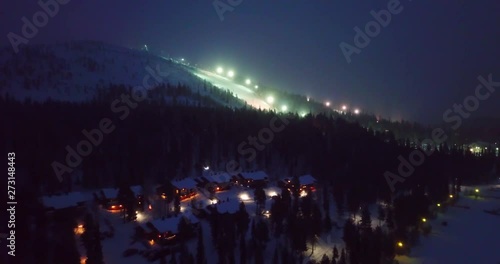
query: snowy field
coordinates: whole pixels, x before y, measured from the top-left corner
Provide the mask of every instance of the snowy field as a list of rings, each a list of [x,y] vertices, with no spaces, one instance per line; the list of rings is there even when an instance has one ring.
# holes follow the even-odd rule
[[[496,264],[500,263],[500,216],[485,213],[483,210],[500,210],[500,185],[495,186],[486,186],[478,187],[480,191],[480,196],[487,196],[478,198],[472,197],[461,197],[454,207],[449,207],[443,214],[439,214],[436,219],[429,221],[433,229],[431,234],[427,237],[421,237],[419,246],[413,247],[409,257],[404,257],[398,256],[396,259],[402,264],[466,263],[487,263]],[[449,225],[445,226],[441,225],[442,221],[447,221]]]

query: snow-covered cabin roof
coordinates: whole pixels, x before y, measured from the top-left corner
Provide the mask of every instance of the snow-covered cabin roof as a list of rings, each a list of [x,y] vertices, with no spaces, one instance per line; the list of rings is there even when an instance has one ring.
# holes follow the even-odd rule
[[[310,175],[308,174],[309,175],[304,175],[299,177],[299,180],[301,185],[307,185],[314,184],[316,183],[316,179]]]
[[[267,175],[265,172],[261,171],[257,171],[255,172],[245,172],[241,173],[241,176],[246,179],[259,180],[266,180],[268,176]]]
[[[216,208],[219,213],[227,213],[232,214],[236,213],[239,209],[240,203],[240,201],[236,199],[231,199],[233,200],[225,201],[221,201],[213,206]]]
[[[102,191],[104,194],[106,198],[110,199],[117,198],[118,194],[118,188],[105,188],[98,191],[98,194]]]
[[[216,172],[203,176],[211,182],[220,183],[225,183],[230,182],[231,178],[231,176],[227,173],[223,172],[219,172],[215,173]]]
[[[142,186],[138,185],[134,185],[136,186],[131,186],[130,188],[134,194],[135,196],[142,195],[143,193],[143,191]]]
[[[83,193],[79,192],[70,192],[72,193],[65,194],[48,196],[44,196],[42,197],[42,201],[43,205],[47,208],[62,209],[77,206],[77,204],[89,200]]]
[[[173,186],[179,189],[184,189],[182,188],[188,189],[192,189],[196,188],[197,184],[195,180],[192,178],[187,178],[177,181],[173,181],[171,182]]]
[[[177,233],[178,231],[178,225],[182,217],[186,217],[192,224],[196,223],[200,222],[199,221],[195,216],[190,213],[186,213],[176,216],[168,218],[162,219],[158,219],[151,221],[151,223],[159,232],[163,233],[168,232]]]

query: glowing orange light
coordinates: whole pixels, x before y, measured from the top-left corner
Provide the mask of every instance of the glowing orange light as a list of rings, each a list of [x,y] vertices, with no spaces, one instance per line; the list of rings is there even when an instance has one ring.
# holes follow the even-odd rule
[[[148,205],[148,209],[151,210],[152,210],[152,205],[150,205],[152,204]]]

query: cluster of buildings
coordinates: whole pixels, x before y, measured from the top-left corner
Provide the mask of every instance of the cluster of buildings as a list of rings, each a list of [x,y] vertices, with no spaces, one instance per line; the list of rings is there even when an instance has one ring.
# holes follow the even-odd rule
[[[278,194],[282,188],[295,189],[292,178],[285,178],[277,182],[277,184],[269,187],[269,176],[263,171],[242,172],[236,175],[230,175],[224,172],[205,171],[203,176],[170,181],[155,188],[155,194],[145,197],[142,186],[129,186],[136,200],[137,214],[151,214],[153,202],[150,200],[166,201],[165,205],[177,199],[182,203],[197,196],[198,206],[193,205],[191,210],[183,210],[177,215],[169,214],[169,217],[162,217],[146,221],[136,229],[136,234],[146,241],[151,245],[175,243],[178,225],[181,218],[194,227],[199,224],[199,212],[202,211],[207,215],[215,213],[232,215],[238,211],[241,202],[248,202],[252,200],[251,193],[243,190],[259,188],[266,188],[267,196],[272,197]],[[91,192],[74,192],[57,195],[41,197],[41,202],[46,210],[50,212],[58,212],[75,209],[83,214],[86,202],[93,200],[104,210],[122,212],[127,206],[119,202],[119,188],[105,188]],[[310,175],[305,175],[298,178],[300,183],[300,190],[304,192],[316,191],[316,179]],[[74,230],[81,230],[82,226],[80,223]],[[136,221],[142,222],[143,216]]]

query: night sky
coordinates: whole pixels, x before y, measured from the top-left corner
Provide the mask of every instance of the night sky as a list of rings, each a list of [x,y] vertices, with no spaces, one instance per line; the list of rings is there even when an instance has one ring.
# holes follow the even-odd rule
[[[285,4],[272,1],[255,1],[245,0],[232,11],[224,13],[225,20],[221,21],[211,1],[134,1],[128,0],[82,1],[71,0],[59,12],[29,43],[51,43],[70,40],[97,40],[122,46],[138,48],[146,44],[149,48],[177,58],[182,57],[203,67],[210,68],[220,65],[234,68],[236,72],[274,87],[311,96],[319,100],[330,100],[333,105],[346,104],[386,117],[432,123],[441,122],[443,113],[455,103],[462,103],[465,97],[474,94],[478,76],[493,73],[493,80],[500,80],[500,4],[497,0],[457,1],[401,0],[402,12],[392,16],[391,22],[358,54],[352,55],[350,64],[346,61],[339,46],[342,41],[354,45],[354,27],[364,28],[366,23],[374,19],[369,11],[387,9],[388,0],[316,1],[289,1]],[[40,9],[36,1],[1,1],[0,6],[2,45],[10,45],[6,36],[11,31],[20,34],[23,16],[30,18]],[[481,101],[479,110],[473,113],[473,117],[490,116],[500,117],[500,90],[485,101]]]

